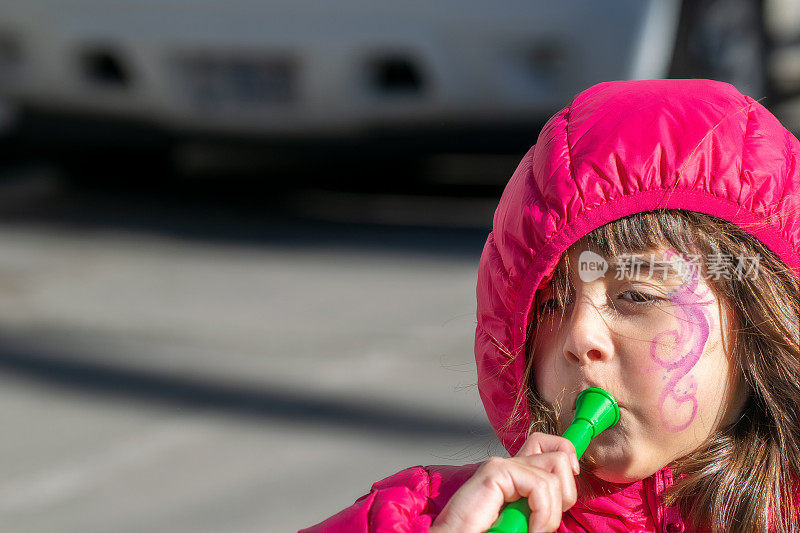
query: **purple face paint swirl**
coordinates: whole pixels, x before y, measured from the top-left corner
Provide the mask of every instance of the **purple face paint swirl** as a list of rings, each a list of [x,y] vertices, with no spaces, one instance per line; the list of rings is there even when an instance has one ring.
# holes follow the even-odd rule
[[[711,315],[706,308],[711,302],[701,300],[709,294],[709,290],[698,291],[699,273],[693,268],[678,289],[674,291],[671,300],[677,321],[677,328],[658,333],[651,343],[650,357],[666,372],[662,379],[666,383],[659,396],[659,407],[662,421],[667,429],[674,432],[684,431],[690,425],[696,416],[698,405],[696,397],[697,387],[696,379],[689,374],[701,357],[710,333],[711,325]],[[668,251],[664,256],[669,260],[678,254]],[[659,351],[665,356],[660,356]]]

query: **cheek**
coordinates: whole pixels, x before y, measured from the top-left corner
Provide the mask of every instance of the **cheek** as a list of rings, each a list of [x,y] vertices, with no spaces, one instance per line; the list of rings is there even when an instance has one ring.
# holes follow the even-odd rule
[[[559,357],[555,341],[550,337],[540,337],[535,346],[533,353],[534,360],[533,371],[534,383],[541,398],[552,405],[556,402],[566,386],[565,379],[565,370],[560,363],[564,360]]]
[[[667,326],[655,334],[649,344],[647,381],[650,386],[648,395],[650,403],[656,407],[658,414],[658,421],[662,430],[672,433],[681,433],[694,424],[701,408],[700,384],[708,381],[709,374],[705,360],[701,362],[711,337],[714,333],[718,323],[714,318],[709,304],[696,293],[688,291],[674,300],[676,304],[672,309],[672,315]]]
[[[535,357],[533,368],[534,383],[541,398],[551,403],[555,394],[558,372],[555,366],[551,354],[544,350],[540,349],[535,351],[533,357]]]

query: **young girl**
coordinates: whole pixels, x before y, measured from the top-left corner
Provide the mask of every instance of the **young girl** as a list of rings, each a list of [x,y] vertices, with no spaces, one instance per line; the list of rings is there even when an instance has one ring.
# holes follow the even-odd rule
[[[494,458],[477,465],[413,467],[379,482],[351,507],[307,531],[408,531],[481,532],[489,528],[506,502],[528,497],[531,531],[678,531],[797,532],[800,503],[798,276],[800,272],[800,145],[763,106],[726,84],[707,80],[657,80],[602,83],[585,91],[549,121],[505,188],[479,264],[475,347],[479,390],[489,418],[511,458]],[[572,444],[560,436],[571,420],[578,392],[592,386],[603,387],[620,402],[620,422],[593,440],[579,463]]]

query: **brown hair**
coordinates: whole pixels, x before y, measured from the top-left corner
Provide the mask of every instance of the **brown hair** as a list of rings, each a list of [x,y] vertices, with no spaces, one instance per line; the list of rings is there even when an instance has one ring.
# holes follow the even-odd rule
[[[771,531],[798,533],[797,506],[793,491],[800,489],[800,421],[796,402],[800,398],[798,324],[800,318],[797,277],[780,259],[757,239],[736,225],[709,215],[674,209],[639,213],[609,223],[587,234],[589,248],[606,257],[639,252],[667,246],[687,256],[699,257],[701,271],[706,271],[710,254],[728,254],[732,257],[759,257],[757,275],[706,277],[706,281],[732,317],[732,370],[749,388],[749,396],[738,420],[726,427],[720,427],[697,449],[669,465],[676,476],[676,482],[663,494],[665,505],[678,505],[683,516],[695,521],[695,526],[711,528],[715,531],[766,532],[771,521]],[[536,326],[540,319],[538,293],[526,340],[526,398],[531,414],[531,431],[557,432],[557,406],[550,406],[540,398],[533,379],[532,365]],[[553,297],[562,304],[569,293],[568,258],[566,252],[552,278]],[[578,479],[582,494],[591,497],[597,495],[581,475]],[[591,476],[591,463],[584,474]]]

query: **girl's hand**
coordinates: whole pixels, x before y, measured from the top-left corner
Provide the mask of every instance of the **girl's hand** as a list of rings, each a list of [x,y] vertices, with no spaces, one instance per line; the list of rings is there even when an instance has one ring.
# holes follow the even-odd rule
[[[431,533],[457,532],[462,533],[483,533],[491,527],[505,503],[515,501],[523,497],[527,498],[532,511],[529,523],[530,531],[555,531],[560,524],[562,513],[574,505],[577,499],[577,491],[574,476],[579,474],[579,465],[573,444],[563,437],[536,432],[530,435],[521,449],[514,458],[493,457],[482,464],[475,473],[450,499],[431,527]]]

